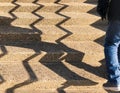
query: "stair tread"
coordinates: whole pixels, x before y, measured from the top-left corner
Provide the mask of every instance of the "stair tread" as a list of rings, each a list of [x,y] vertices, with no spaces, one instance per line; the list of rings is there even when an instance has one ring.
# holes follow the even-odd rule
[[[80,3],[81,2],[85,2],[87,0],[63,0],[59,2],[65,3],[63,2],[76,2]],[[55,2],[55,0],[39,0],[38,2],[44,3],[48,3]],[[16,2],[33,2],[33,0],[19,0]],[[12,2],[12,0],[1,0],[0,2]],[[93,2],[92,3],[96,2],[96,0],[89,0],[89,2]]]
[[[0,3],[0,7],[7,6],[16,6],[14,4],[10,3]]]
[[[81,2],[85,2],[87,0],[63,0],[59,2],[61,3],[65,3],[72,2],[76,2],[80,3]],[[48,3],[55,2],[55,0],[39,0],[40,3]],[[90,0],[92,1],[94,0]]]
[[[15,26],[17,27],[11,25],[9,26],[0,26],[0,34],[39,34],[37,33],[38,31],[39,30],[25,28],[25,25],[24,28],[19,27]]]
[[[65,16],[63,16],[59,15],[62,17],[66,20],[65,22],[62,20],[62,22],[60,18],[60,20],[54,18],[54,19],[49,18],[51,17],[46,17],[46,18],[40,21],[36,24],[34,25],[54,25],[60,23],[61,23],[61,27],[62,26],[66,25],[64,26],[72,25],[89,25],[94,23],[99,20],[100,20],[100,17],[97,17],[94,15],[89,14],[85,13],[77,13],[73,12],[75,13],[71,12],[72,13],[68,12],[63,12],[65,13],[59,13]],[[85,17],[88,16],[90,17]],[[67,18],[71,18],[69,19]],[[67,19],[69,20],[67,20],[65,19]],[[99,23],[101,23],[100,21]]]
[[[45,6],[55,6],[53,5],[58,6],[62,6],[66,5],[75,6],[75,7],[80,5],[81,6],[94,6],[95,7],[97,5],[87,4],[89,3],[79,2],[80,3],[76,2],[70,2],[66,3],[68,2],[64,3],[59,3],[61,4],[57,3],[59,4],[55,3],[51,2],[51,3],[39,3],[44,5],[45,4]],[[22,4],[22,3],[21,2],[21,4]]]
[[[18,5],[23,6],[40,6],[34,3],[29,3],[17,2]]]
[[[13,93],[22,93],[20,92],[28,93],[26,92],[33,93],[44,93],[42,92],[47,93],[62,93],[64,91],[66,93],[102,93],[100,92],[105,93],[109,93],[103,89],[102,84],[101,84],[94,86],[90,85],[92,86],[83,86],[81,85],[83,84],[78,82],[77,84],[73,85],[72,84],[68,82],[69,83],[65,82],[67,83],[63,82],[54,82],[50,81],[52,82],[42,81],[44,82],[40,81],[42,82],[33,82],[29,84],[24,85],[19,83],[6,83],[6,87],[4,83],[3,82],[3,86],[1,86],[1,89],[2,93],[5,93],[2,91],[6,91],[4,90],[8,87],[12,88],[11,87],[14,87],[14,85],[20,85],[16,88],[10,90],[12,91],[16,91]],[[11,84],[12,86],[10,87]],[[10,91],[9,89],[8,91]],[[65,84],[67,85],[64,85]],[[60,88],[62,89],[59,89]],[[58,89],[60,90],[57,90]]]
[[[105,34],[106,26],[102,28],[104,29],[99,29],[96,27],[88,25],[81,26],[77,25],[73,25],[71,26],[66,26],[62,27],[69,31],[73,34],[88,34],[86,33],[91,34],[89,33],[94,34]],[[7,26],[9,25],[5,26],[4,25],[2,26],[1,24],[0,29],[0,33],[4,33],[5,35],[6,32],[11,33],[15,31],[16,34],[16,32],[20,33],[18,32],[22,33],[23,31],[23,33],[26,32],[24,33],[28,32],[35,32],[35,30],[33,31],[31,26],[30,28],[29,26],[29,29],[27,25],[20,25],[20,27],[18,26],[11,26],[13,25]],[[58,26],[51,25],[43,26],[45,25],[40,26],[42,25],[37,25],[36,28],[38,28],[42,33],[43,34],[49,34],[47,35],[56,34],[68,34],[64,31],[61,31],[63,30],[57,27]],[[19,31],[20,29],[17,28],[21,28],[21,31],[22,32]],[[100,26],[101,28],[103,27],[101,26]]]
[[[106,30],[106,27],[103,27],[103,29],[99,29],[96,27],[95,27],[88,25],[82,26],[76,25],[78,26],[74,25],[72,26],[66,26],[62,27],[69,31],[74,35],[75,33],[75,35],[78,34],[89,34],[90,36],[90,32],[92,34],[103,34],[106,32],[103,30]],[[35,26],[43,32],[43,34],[49,34],[47,35],[56,34],[68,34],[66,32],[56,26],[54,26],[50,25],[52,26],[47,25],[49,26]]]
[[[54,52],[56,53],[67,52],[75,53],[76,51],[76,53],[80,51],[91,53],[102,53],[103,51],[103,47],[100,45],[92,41],[69,41],[65,42],[67,41],[61,41],[64,43],[59,45],[60,44],[58,44],[47,42],[42,42],[34,44],[35,43],[31,44],[27,44],[29,45],[20,43],[17,44],[15,43],[9,45],[9,44],[6,46],[5,46],[9,53],[14,53],[12,54],[17,53],[33,53],[37,52],[35,53],[40,53],[40,51],[51,53],[49,52],[53,53],[51,52],[55,53]],[[37,51],[34,51],[35,50]]]
[[[91,16],[90,16],[87,14],[79,14],[75,16],[77,17],[74,17],[74,13],[71,13],[71,16],[64,15],[67,16],[65,19],[65,17],[57,15],[58,14],[49,14],[52,16],[46,17],[48,15],[44,13],[44,16],[43,17],[45,16],[46,18],[42,18],[41,14],[40,17],[37,16],[31,13],[20,12],[16,13],[18,12],[14,12],[15,16],[17,17],[16,20],[13,21],[14,24],[24,25],[28,24],[28,25],[40,19],[42,19],[35,24],[36,26],[43,25],[41,26],[47,25],[45,26],[50,25],[55,25],[63,21],[60,20],[64,20],[67,19],[67,17],[73,17],[70,19],[69,19],[66,21],[60,24],[63,26],[76,25],[89,25],[96,22],[96,21],[100,19],[99,17]],[[4,17],[1,17],[1,19],[5,22],[3,23],[7,22],[8,25],[8,20],[4,20],[7,19],[8,19],[12,21],[12,20],[14,17],[8,13],[2,13],[1,11],[0,15]],[[89,18],[86,18],[86,16],[89,16]],[[102,22],[97,23],[99,24]],[[85,21],[87,22],[82,22]],[[106,23],[107,25],[107,22]]]
[[[70,41],[93,41],[98,39],[99,38],[104,36],[105,35],[106,27],[102,28],[104,27],[99,27],[102,29],[98,29],[96,26],[96,28],[91,26],[64,26],[64,30],[65,29],[70,32],[66,32],[59,28],[54,26],[37,26],[38,30],[39,28],[42,33],[41,35],[42,39],[43,40],[47,41],[52,40],[54,41],[70,33],[72,33],[62,41],[67,41],[65,42]],[[100,41],[102,44],[103,40],[103,39],[101,39]],[[53,36],[54,34],[54,38]]]
[[[31,13],[27,12],[12,12],[19,18],[24,18],[28,19],[39,18],[37,16]]]
[[[69,12],[65,13],[64,11],[64,14],[66,17],[55,14],[49,13],[52,15],[48,17],[46,17],[48,13],[46,15],[45,12],[43,17],[40,15],[40,17],[37,17],[39,16],[31,13],[23,12],[13,12],[13,14],[17,17],[16,20],[14,20],[13,24],[21,25],[20,24],[24,25],[28,25],[40,19],[41,19],[40,21],[35,24],[36,25],[47,25],[45,26],[50,25],[54,25],[58,24],[58,23],[63,21],[63,20],[68,18],[71,17],[71,19],[69,19],[60,25],[64,26],[65,24],[65,26],[74,25],[89,25],[95,23],[98,19],[99,21],[100,17],[96,17],[96,16],[85,13],[76,13],[76,17],[75,15],[74,17],[75,13],[71,12],[73,13],[67,13]],[[13,16],[8,13],[5,13],[1,12],[1,14],[0,12],[1,16],[10,17],[10,18]],[[99,24],[102,22],[97,23]],[[45,15],[45,18],[42,18],[44,17]],[[8,22],[6,19],[7,23],[8,23]],[[90,17],[85,17],[88,16]],[[87,22],[82,22],[85,21]]]
[[[66,91],[72,91],[75,93],[76,90],[77,91],[84,91],[88,92],[92,91],[92,93],[95,91],[95,93],[99,93],[99,89],[103,91],[102,84],[106,81],[105,79],[98,76],[97,76],[95,72],[99,73],[101,71],[93,66],[94,70],[95,69],[93,73],[89,73],[90,70],[90,68],[88,71],[82,70],[85,69],[84,63],[81,62],[81,68],[77,68],[78,64],[76,66],[72,66],[67,63],[68,64],[64,64],[67,62],[61,62],[49,64],[46,64],[35,61],[30,61],[26,64],[21,61],[22,62],[17,63],[15,62],[11,64],[11,62],[2,62],[1,65],[0,70],[1,68],[1,74],[4,78],[6,81],[1,84],[1,90],[5,90],[9,88],[12,88],[14,90],[12,87],[16,86],[14,85],[19,85],[19,86],[15,88],[18,91],[32,91],[32,93],[34,93],[33,90],[36,92],[39,91],[39,93],[40,93],[40,89],[42,91],[47,91],[47,89],[50,93],[51,89],[54,91],[58,91],[56,89],[60,88],[61,86]],[[31,71],[32,75],[31,77],[29,76],[30,72],[28,72],[27,73],[26,68],[29,64],[30,68],[28,69],[33,69],[31,70],[35,72],[33,74]],[[94,90],[96,87],[98,91]],[[34,76],[35,74],[36,78],[32,76]],[[63,87],[63,86],[65,86],[67,87]],[[88,73],[86,73],[87,71]],[[104,73],[103,71],[102,73]],[[105,92],[101,92],[103,93]],[[53,68],[55,69],[52,69]],[[102,71],[102,68],[101,69]],[[17,72],[19,73],[16,73]],[[76,92],[77,93],[79,92]]]
[[[12,10],[15,10],[11,12],[32,12],[37,9],[39,9],[35,12],[41,12],[39,13],[44,12],[48,12],[52,13],[57,11],[61,8],[65,6],[53,3],[47,3],[49,4],[46,3],[42,5],[44,5],[43,8],[41,4],[39,5],[38,5],[34,3],[21,3],[19,2],[17,3],[19,7],[17,9],[16,6],[18,6],[11,3],[3,3],[5,4],[1,3],[0,4],[1,4],[0,9],[0,11],[4,12],[8,12]],[[67,12],[65,11],[69,12],[73,11],[74,12],[87,12],[91,9],[93,9],[93,11],[95,11],[94,7],[96,6],[94,5],[92,5],[84,3],[77,3],[73,2],[75,3],[66,3],[70,5],[61,11],[63,12]],[[96,16],[96,12],[94,12],[95,14]],[[42,7],[41,8],[41,9],[38,8]]]
[[[97,16],[86,13],[76,13],[76,12],[63,12],[61,11],[61,14],[65,15],[64,15],[72,18],[80,18],[83,17],[86,18],[86,16],[89,16],[89,18],[92,18],[96,20],[99,20],[100,18]],[[28,17],[28,18],[36,18],[36,15],[33,14],[28,12],[13,12],[19,18],[25,17],[26,18]],[[63,17],[64,18],[64,16],[62,16],[56,13],[50,13],[50,12],[35,12],[40,14],[49,15],[50,14],[51,16],[45,16],[46,17],[46,19],[50,17],[51,18],[51,16],[54,16],[54,15],[56,16],[57,14],[59,17]],[[8,14],[8,13],[5,12],[1,12],[1,13]],[[56,17],[53,17],[56,18]],[[77,15],[75,16],[75,15]],[[87,18],[88,19],[88,17]],[[53,15],[52,15],[53,14]]]
[[[9,13],[5,12],[0,12],[0,18],[4,18],[3,19],[6,17],[7,18],[12,18],[12,17]]]
[[[30,2],[28,3],[17,2],[15,3],[21,6],[19,7],[24,6],[40,6],[31,2],[30,4]],[[1,2],[0,3],[0,7],[5,6],[18,6],[16,5],[11,2],[3,2],[5,3]]]
[[[68,34],[68,33],[55,26],[36,26],[36,29],[32,28],[34,27],[27,28],[27,26],[14,26],[10,25],[8,26],[0,26],[0,34],[4,36],[5,35],[7,35],[9,37],[14,37],[16,34],[16,36],[18,35],[22,37],[23,33],[24,34],[27,36],[31,35],[35,35],[38,34],[41,39],[46,41],[49,40],[54,40],[52,41],[56,40],[65,35]],[[86,40],[90,41],[90,40],[92,41],[99,38],[99,37],[103,37],[101,36],[105,35],[105,34],[104,30],[107,28],[101,29],[101,30],[91,26],[65,26],[64,28],[70,32],[71,32],[71,35],[65,38],[63,41],[88,41]],[[78,36],[80,37],[75,37]],[[102,39],[101,41],[103,41]]]

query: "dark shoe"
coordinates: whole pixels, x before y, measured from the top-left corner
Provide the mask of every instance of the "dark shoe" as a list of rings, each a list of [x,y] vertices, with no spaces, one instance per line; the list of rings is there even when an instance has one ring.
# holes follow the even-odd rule
[[[108,82],[104,84],[103,83],[103,88],[106,90],[116,91],[120,91],[120,85],[116,85],[109,82]]]

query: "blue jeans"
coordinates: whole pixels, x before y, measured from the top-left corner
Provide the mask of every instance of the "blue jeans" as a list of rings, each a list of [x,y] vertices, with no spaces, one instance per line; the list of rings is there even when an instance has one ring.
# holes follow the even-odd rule
[[[106,64],[108,76],[108,81],[110,82],[118,85],[119,84],[120,86],[120,21],[110,21],[108,27],[106,34],[105,43],[104,45],[104,49]]]

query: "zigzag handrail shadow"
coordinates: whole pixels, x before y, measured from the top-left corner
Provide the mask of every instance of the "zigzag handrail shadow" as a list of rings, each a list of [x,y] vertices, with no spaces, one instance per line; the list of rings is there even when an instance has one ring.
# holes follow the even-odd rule
[[[17,17],[13,12],[21,6],[15,2],[17,2],[17,0],[13,0],[11,3],[15,5],[15,7],[9,11],[10,15],[12,15],[13,19],[13,21],[17,19]]]
[[[30,25],[32,28],[33,29],[37,30],[38,32],[42,34],[42,33],[39,29],[35,27],[35,23],[36,24],[40,21],[44,19],[44,17],[39,15],[39,14],[36,13],[36,12],[44,7],[44,5],[37,3],[39,0],[36,0],[31,3],[35,4],[39,6],[36,10],[32,11],[32,14],[36,15],[39,19],[38,19],[31,24]]]
[[[23,65],[28,73],[29,75],[29,79],[21,83],[17,84],[12,87],[7,89],[6,92],[7,93],[14,93],[14,90],[21,87],[29,84],[37,81],[38,80],[35,74],[34,73],[34,72],[30,66],[28,62],[30,61],[28,60],[30,60],[40,54],[35,54],[33,55],[28,58],[24,60],[23,61]],[[36,0],[31,3],[33,3],[37,5],[39,5],[39,7],[31,13],[35,14],[34,15],[38,16],[39,19],[38,19],[34,22],[31,24],[29,25],[32,27],[32,31],[38,31],[40,35],[40,33],[41,31],[34,26],[35,24],[43,19],[43,17],[37,14],[36,11],[40,10],[43,6],[44,7],[43,5],[36,3],[40,0]],[[18,8],[20,6],[17,6],[17,7],[11,10],[10,12],[15,18],[16,19],[17,18],[12,12]],[[18,0],[14,0],[12,3],[16,4],[17,5],[19,4],[14,3]]]
[[[42,20],[43,20],[44,17],[41,16],[36,13],[36,11],[40,10],[43,6],[44,8],[44,5],[36,3],[40,0],[36,0],[31,3],[35,4],[39,6],[36,10],[32,11],[32,14],[36,15],[39,19],[38,19],[32,23],[31,22],[30,26],[33,30],[35,32],[39,32],[37,33],[42,34],[42,32],[34,26],[35,24]],[[12,21],[16,20],[17,18],[17,17],[13,12],[19,8],[21,6],[15,2],[19,1],[17,0],[12,0],[14,1],[10,2],[16,6],[11,10],[9,12],[11,16],[12,14],[13,20]]]
[[[59,4],[57,5],[61,5],[64,6],[55,12],[56,14],[61,16],[65,18],[66,19],[64,19],[60,22],[56,24],[56,27],[60,28],[62,32],[63,30],[64,32],[68,33],[57,40],[55,41],[58,43],[64,44],[60,42],[62,41],[60,40],[62,40],[69,36],[73,34],[73,33],[61,26],[61,24],[62,24],[69,20],[71,18],[65,15],[60,13],[61,11],[70,6],[67,6],[69,5],[58,3],[62,0],[57,0],[53,3]]]

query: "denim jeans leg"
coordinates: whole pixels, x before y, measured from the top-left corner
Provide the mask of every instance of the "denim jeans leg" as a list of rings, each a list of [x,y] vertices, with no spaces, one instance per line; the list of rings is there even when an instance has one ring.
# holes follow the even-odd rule
[[[109,21],[108,31],[107,29],[105,42],[104,49],[105,57],[107,70],[108,76],[108,81],[116,84],[120,84],[120,68],[119,70],[120,66],[118,54],[118,52],[119,48],[118,50],[120,43],[120,21],[111,21],[110,23]]]
[[[120,46],[119,44],[118,51],[118,59],[120,65]]]

